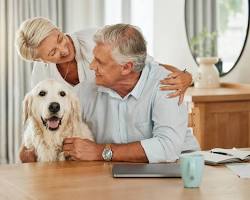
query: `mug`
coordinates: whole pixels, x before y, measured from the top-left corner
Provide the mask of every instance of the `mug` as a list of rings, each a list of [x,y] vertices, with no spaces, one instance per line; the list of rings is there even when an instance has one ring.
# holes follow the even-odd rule
[[[180,163],[181,173],[185,189],[186,188],[196,188],[200,186],[203,174],[204,166],[204,159],[203,155],[197,154],[185,154],[180,157]]]

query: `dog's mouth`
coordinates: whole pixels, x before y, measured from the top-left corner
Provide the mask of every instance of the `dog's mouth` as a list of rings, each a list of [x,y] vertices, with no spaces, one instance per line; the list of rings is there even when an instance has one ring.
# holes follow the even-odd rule
[[[41,116],[41,118],[43,122],[44,126],[47,126],[45,127],[52,131],[56,131],[59,127],[61,124],[61,120],[63,119],[56,116],[53,116],[47,119],[43,119]]]

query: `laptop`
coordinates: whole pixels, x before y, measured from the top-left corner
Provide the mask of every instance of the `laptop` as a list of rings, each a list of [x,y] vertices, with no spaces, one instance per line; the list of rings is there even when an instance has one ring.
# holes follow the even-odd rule
[[[180,167],[179,163],[165,163],[149,164],[132,163],[128,164],[113,164],[112,173],[113,177],[115,178],[119,178],[119,177],[123,178],[132,177],[130,178],[137,177],[141,178],[143,177],[147,177],[151,178],[158,177],[177,178],[181,177]]]

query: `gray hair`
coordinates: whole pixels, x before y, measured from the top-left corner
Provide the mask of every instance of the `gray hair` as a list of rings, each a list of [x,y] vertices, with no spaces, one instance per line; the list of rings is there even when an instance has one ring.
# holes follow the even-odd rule
[[[134,71],[138,72],[142,71],[145,65],[145,61],[147,53],[146,42],[142,34],[137,27],[127,24],[117,24],[115,25],[109,25],[97,31],[97,32],[94,36],[94,41],[97,43],[107,43],[111,45],[112,49],[112,56],[116,62],[120,64],[124,64],[128,62],[133,62],[134,66]]]
[[[36,18],[32,18],[25,21],[20,25],[19,29],[16,34],[16,40],[15,42],[17,51],[22,58],[26,60],[33,60],[37,59],[37,54],[36,50],[42,40],[44,40],[50,33],[52,31],[55,29],[58,29],[49,19],[41,17],[34,17]]]

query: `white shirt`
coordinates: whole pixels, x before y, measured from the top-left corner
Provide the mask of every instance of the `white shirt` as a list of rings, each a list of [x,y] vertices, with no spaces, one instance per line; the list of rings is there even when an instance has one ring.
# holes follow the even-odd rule
[[[80,86],[80,98],[82,105],[82,115],[83,119],[87,124],[92,132],[97,143],[127,143],[140,141],[143,148],[150,163],[174,161],[179,158],[181,152],[186,151],[198,150],[199,146],[195,138],[187,127],[187,108],[184,103],[178,107],[178,97],[174,98],[167,98],[166,96],[171,91],[161,91],[159,88],[159,80],[167,76],[167,70],[160,66],[155,62],[150,62],[145,65],[139,80],[133,90],[123,98],[111,89],[100,86],[96,86],[94,82],[83,82]]]

